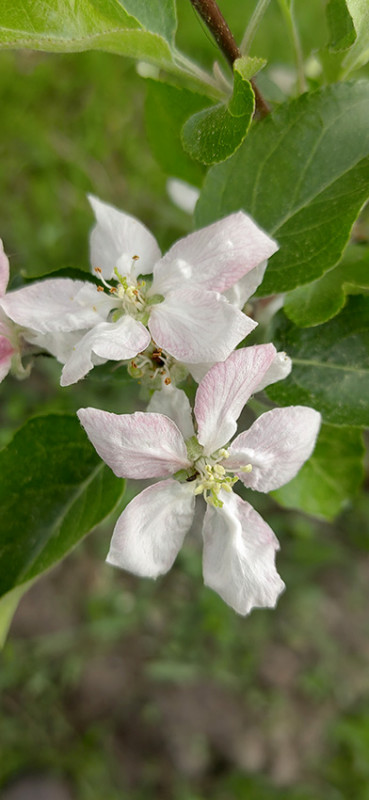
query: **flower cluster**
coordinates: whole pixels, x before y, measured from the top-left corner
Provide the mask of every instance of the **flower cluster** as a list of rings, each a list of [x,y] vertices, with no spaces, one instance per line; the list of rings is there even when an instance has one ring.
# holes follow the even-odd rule
[[[266,411],[246,431],[233,438],[238,417],[251,396],[276,380],[286,377],[292,366],[289,358],[268,343],[235,349],[257,325],[241,310],[262,280],[268,259],[279,247],[243,212],[235,213],[178,241],[163,257],[152,234],[136,219],[92,197],[89,198],[97,221],[90,237],[92,279],[51,278],[5,293],[10,269],[4,252],[0,251],[0,381],[11,368],[19,376],[30,368],[22,366],[22,358],[41,351],[53,354],[62,365],[61,385],[69,385],[81,379],[95,366],[110,361],[126,362],[129,373],[147,384],[153,392],[147,411],[119,415],[92,408],[80,409],[78,416],[97,452],[119,477],[159,480],[144,490],[126,506],[115,527],[108,562],[140,575],[155,578],[169,570],[193,522],[196,497],[204,498],[203,542],[203,580],[240,614],[246,614],[255,606],[274,606],[284,585],[275,568],[275,552],[279,545],[272,530],[254,509],[233,490],[238,481],[250,489],[267,492],[291,481],[313,450],[320,424],[320,415],[313,409],[300,406]],[[193,413],[186,393],[176,385],[190,372],[198,383]]]

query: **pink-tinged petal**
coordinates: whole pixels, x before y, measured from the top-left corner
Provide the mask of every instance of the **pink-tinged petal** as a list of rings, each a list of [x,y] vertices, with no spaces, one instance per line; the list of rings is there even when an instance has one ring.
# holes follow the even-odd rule
[[[255,392],[261,391],[268,386],[287,377],[290,373],[292,368],[292,362],[289,356],[283,351],[277,352],[274,360],[255,390]]]
[[[169,293],[163,303],[153,306],[148,325],[155,343],[179,361],[191,363],[223,361],[242,340],[256,327],[256,323],[226,301],[223,296],[215,292],[208,292],[201,289],[189,289]]]
[[[150,335],[143,324],[126,315],[116,322],[108,323],[101,323],[83,336],[74,347],[71,355],[68,359],[63,369],[61,381],[62,386],[73,384],[82,378],[97,364],[103,363],[107,360],[114,360],[119,361],[133,358],[150,344]]]
[[[1,300],[0,304],[10,318],[18,324],[41,333],[70,331],[91,328],[106,318],[116,303],[111,297],[102,292],[98,292],[95,285],[81,281],[76,281],[69,279],[55,278],[42,281],[9,293]]]
[[[4,379],[9,372],[11,367],[12,356],[15,352],[15,350],[8,339],[4,336],[0,336],[0,382]]]
[[[141,479],[155,477],[167,477],[182,469],[187,469],[190,465],[187,456],[186,446],[182,435],[174,422],[162,414],[141,412],[119,415],[92,408],[78,410],[78,416],[91,442],[102,459],[108,464],[118,477],[123,477]]]
[[[153,289],[155,293],[165,294],[169,291],[182,287],[184,281],[191,281],[204,289],[220,291],[224,291],[238,281],[246,274],[277,251],[278,245],[265,233],[244,212],[240,211],[191,234],[175,243],[168,252],[155,267]]]
[[[237,307],[242,309],[248,299],[253,295],[263,279],[267,265],[267,261],[263,261],[231,287],[224,292],[226,299]]]
[[[236,422],[244,406],[274,359],[276,350],[272,344],[266,344],[240,349],[233,352],[225,362],[215,364],[202,380],[197,390],[194,411],[198,426],[198,440],[204,447],[205,454],[209,455],[226,444],[235,432],[237,426]]]
[[[107,562],[140,576],[155,578],[165,573],[171,568],[182,545],[184,539],[192,524],[195,505],[195,498],[188,485],[172,480],[167,480],[148,487],[131,501],[118,520],[113,535]]]
[[[227,468],[236,470],[245,486],[263,492],[268,492],[278,488],[289,482],[294,477],[313,451],[321,422],[321,415],[312,408],[300,406],[291,406],[284,408],[277,408],[263,414],[255,421],[248,431],[240,434],[233,442],[229,449],[229,458],[227,462]],[[251,464],[252,472],[238,472],[238,467]]]
[[[147,407],[147,412],[154,412],[164,414],[174,421],[181,432],[185,440],[194,435],[194,429],[190,404],[185,392],[170,384],[167,386],[163,386],[162,390],[154,392]]]
[[[105,203],[90,195],[88,198],[94,212],[97,223],[90,234],[90,258],[93,269],[97,267],[101,269],[104,277],[108,280],[112,277],[115,267],[119,265],[119,270],[124,274],[131,272],[132,261],[136,255],[140,258],[133,262],[135,275],[151,273],[154,265],[161,255],[160,250],[154,237],[148,229],[134,217],[119,210],[113,206]]]
[[[255,607],[275,607],[278,597],[285,587],[275,568],[275,553],[280,547],[272,530],[252,507],[234,493],[228,494],[222,491],[220,495],[224,504],[222,508],[214,508],[208,505],[205,516],[203,531],[204,540],[203,571],[205,584],[218,593],[226,603],[241,615],[246,615]]]
[[[0,238],[0,298],[5,294],[9,279],[9,261],[4,251],[3,244],[2,240]]]

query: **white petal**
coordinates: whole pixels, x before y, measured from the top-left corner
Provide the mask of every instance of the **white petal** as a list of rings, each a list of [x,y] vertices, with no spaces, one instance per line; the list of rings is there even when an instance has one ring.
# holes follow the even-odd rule
[[[293,479],[303,464],[310,456],[314,448],[321,422],[321,415],[312,408],[300,406],[292,406],[284,408],[277,408],[263,414],[255,421],[248,431],[240,434],[233,442],[229,449],[229,458],[227,462],[227,468],[236,470],[241,465],[252,464],[252,471],[248,473],[240,472],[239,477],[246,486],[265,493],[278,488]]]
[[[225,362],[215,364],[202,380],[197,390],[194,411],[198,426],[198,441],[204,446],[205,454],[209,455],[228,442],[236,430],[236,422],[244,406],[272,362],[275,356],[275,348],[270,343],[236,350]]]
[[[106,319],[112,308],[116,305],[116,301],[103,292],[98,292],[95,285],[81,281],[76,281],[69,279],[55,278],[42,281],[9,293],[1,300],[1,305],[9,317],[18,324],[41,333],[87,329]]]
[[[131,268],[133,256],[140,256],[134,264],[135,275],[151,273],[154,265],[161,255],[160,250],[154,237],[146,227],[134,217],[119,210],[113,206],[105,203],[90,194],[88,198],[94,212],[97,222],[90,235],[90,258],[93,269],[97,267],[101,269],[104,277],[108,280],[113,276],[114,268],[118,265],[124,275]]]
[[[108,464],[118,477],[138,478],[167,477],[182,469],[187,469],[190,465],[187,456],[186,446],[182,435],[174,422],[162,414],[141,412],[119,415],[92,408],[78,410],[78,416],[98,454]]]
[[[182,180],[174,178],[168,178],[166,186],[168,195],[174,204],[182,210],[189,214],[193,214],[200,193],[199,189]]]
[[[214,362],[203,362],[198,364],[191,364],[185,365],[188,369],[191,375],[194,379],[196,383],[200,383],[212,366],[214,366]]]
[[[292,361],[288,355],[282,351],[277,352],[274,360],[255,390],[255,393],[261,391],[266,387],[276,382],[285,378],[290,374],[292,367]]]
[[[155,267],[153,289],[154,293],[165,294],[171,290],[182,288],[184,280],[189,281],[208,290],[224,291],[238,281],[247,273],[277,251],[278,245],[251,220],[244,212],[240,211],[191,234],[175,243],[168,252]]]
[[[167,386],[163,386],[162,390],[154,392],[147,407],[147,412],[155,412],[163,414],[167,416],[174,421],[181,432],[185,440],[194,435],[194,430],[190,403],[184,391],[177,388],[170,384]]]
[[[256,327],[256,323],[226,301],[223,296],[215,292],[208,292],[201,289],[188,289],[169,293],[163,303],[153,306],[148,326],[155,342],[178,360],[185,363],[213,362],[225,360],[235,347]]]
[[[76,331],[66,332],[46,333],[42,334],[28,329],[22,329],[22,336],[27,342],[36,346],[42,351],[47,352],[54,356],[60,364],[64,364],[72,354],[75,347],[81,338],[87,331]]]
[[[122,568],[141,576],[155,578],[167,572],[172,566],[185,537],[191,526],[194,514],[195,498],[189,487],[174,480],[167,480],[148,487],[131,501],[118,520],[114,531],[110,549],[107,559],[108,563]]]
[[[242,309],[248,299],[253,295],[263,279],[267,265],[267,261],[263,261],[248,273],[224,293],[229,302]]]
[[[119,361],[133,358],[150,344],[150,336],[147,330],[142,324],[126,314],[115,323],[101,323],[85,334],[73,348],[73,352],[66,362],[62,373],[61,386],[73,384],[82,378],[97,364],[109,360]]]
[[[224,503],[223,507],[215,509],[208,505],[205,516],[203,531],[204,540],[203,571],[205,584],[218,593],[226,603],[241,615],[246,615],[255,607],[274,607],[280,594],[285,587],[275,568],[275,553],[280,547],[272,530],[251,506],[233,493],[229,494],[222,492],[220,496]]]
[[[5,294],[9,279],[9,261],[4,251],[3,244],[2,240],[0,238],[0,298]]]

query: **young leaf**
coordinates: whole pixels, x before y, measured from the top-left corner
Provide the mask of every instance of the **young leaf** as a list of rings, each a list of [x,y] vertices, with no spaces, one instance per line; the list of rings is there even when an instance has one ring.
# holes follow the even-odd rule
[[[333,319],[323,325],[312,328],[297,328],[281,311],[276,315],[271,338],[278,350],[285,350],[292,359],[293,365],[291,374],[285,379],[267,388],[267,393],[273,401],[281,405],[300,404],[311,406],[322,413],[324,421],[337,425],[347,425],[357,427],[369,427],[369,297],[358,296],[350,297],[344,309]]]
[[[331,521],[348,503],[360,486],[364,476],[363,467],[363,461],[364,449],[361,432],[355,428],[323,425],[320,432],[318,440],[311,458],[306,462],[296,477],[290,483],[271,493],[280,504],[289,508],[295,508]]]
[[[362,82],[330,86],[284,105],[253,127],[244,143],[226,163],[214,167],[208,172],[196,211],[196,223],[200,227],[241,208],[252,215],[263,228],[277,239],[281,249],[271,258],[259,295],[289,290],[314,280],[337,263],[348,240],[351,228],[363,203],[369,195],[369,128],[368,121],[369,83]]]
[[[79,540],[111,512],[121,497],[124,489],[124,482],[116,477],[100,460],[81,427],[76,417],[64,415],[51,415],[30,420],[15,435],[13,440],[0,454],[0,504],[2,512],[2,534],[0,556],[0,596],[5,595],[16,587],[36,577],[62,558],[77,544]]]
[[[173,69],[174,64],[172,49],[169,43],[173,35],[173,17],[170,13],[172,2],[166,0],[162,14],[154,13],[154,4],[138,0],[131,0],[121,3],[117,0],[80,0],[76,3],[65,0],[50,0],[44,3],[25,0],[17,4],[10,0],[2,0],[0,7],[0,46],[11,48],[28,48],[52,52],[79,52],[85,50],[104,50],[149,61]],[[128,14],[124,6],[130,7]],[[137,17],[131,15],[134,9]]]
[[[234,66],[234,85],[232,97],[227,104],[221,103],[201,111],[190,117],[184,125],[182,131],[182,142],[185,150],[195,159],[207,165],[218,163],[228,158],[237,150],[245,137],[249,128],[255,108],[255,99],[253,90],[249,81],[244,78],[244,72],[247,68],[242,59],[236,59]]]
[[[308,327],[322,324],[337,314],[346,303],[347,295],[361,293],[365,290],[369,290],[369,249],[359,245],[352,245],[347,249],[342,260],[338,265],[323,276],[310,284],[298,288],[287,294],[284,306],[284,310],[288,317],[297,325],[301,327]]]
[[[189,115],[209,104],[209,98],[205,96],[183,88],[178,88],[169,84],[147,79],[147,93],[145,107],[145,121],[149,142],[156,160],[168,175],[174,176],[196,185],[201,185],[204,174],[204,169],[201,165],[197,164],[184,152],[180,137],[181,128]]]
[[[346,4],[346,0],[328,0],[326,8],[327,21],[330,35],[330,40],[328,46],[332,52],[337,52],[348,49],[354,42],[356,38],[356,33],[354,25]]]

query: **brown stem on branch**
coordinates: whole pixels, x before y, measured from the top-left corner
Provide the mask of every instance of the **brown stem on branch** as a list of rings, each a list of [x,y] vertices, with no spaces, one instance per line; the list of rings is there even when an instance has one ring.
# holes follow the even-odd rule
[[[241,57],[241,53],[227,24],[215,0],[190,0],[190,1],[212,34],[220,49],[223,53],[232,67],[235,60]],[[255,112],[259,118],[263,117],[270,112],[269,107],[252,79],[251,82],[255,95],[256,108]]]

